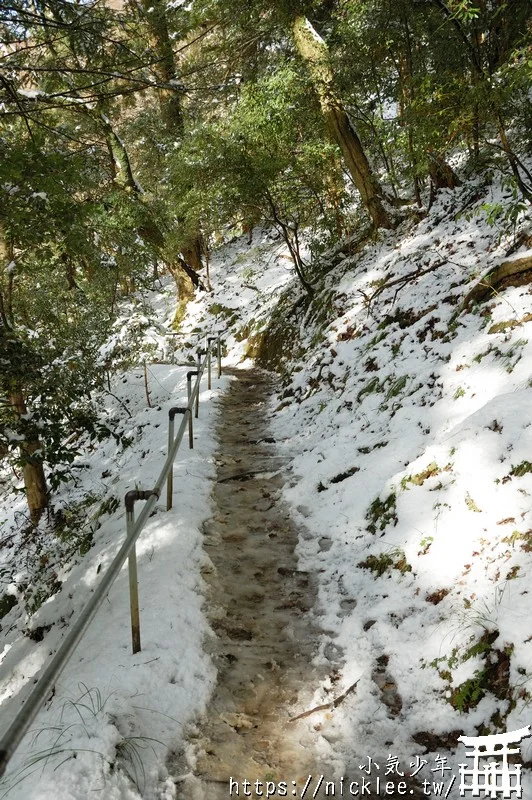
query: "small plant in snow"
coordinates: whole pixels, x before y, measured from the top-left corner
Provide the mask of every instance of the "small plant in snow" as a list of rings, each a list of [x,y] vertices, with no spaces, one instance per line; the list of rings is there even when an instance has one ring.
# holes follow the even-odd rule
[[[492,227],[496,225],[500,226],[499,241],[507,233],[511,232],[515,235],[517,225],[522,215],[529,207],[523,199],[514,176],[505,176],[502,181],[502,186],[506,190],[501,201],[490,202],[486,202],[477,207],[474,211],[464,215],[466,219],[470,219],[474,216],[484,214],[488,225]]]
[[[368,522],[367,530],[374,535],[378,530],[383,531],[390,524],[397,525],[398,519],[396,512],[396,493],[392,492],[382,501],[379,496],[373,500],[366,514],[366,518]]]
[[[378,576],[383,576],[388,570],[397,569],[402,575],[413,570],[411,566],[407,561],[403,549],[397,548],[391,548],[387,551],[376,555],[371,554],[364,560],[358,563],[359,567],[370,570]]]
[[[154,750],[153,744],[165,744],[150,737],[130,734],[129,730],[135,726],[131,715],[117,714],[108,709],[113,693],[104,696],[97,687],[88,688],[85,684],[80,684],[81,694],[76,700],[67,699],[63,703],[57,724],[34,731],[32,746],[33,751],[9,782],[4,779],[0,784],[0,789],[5,788],[0,800],[8,796],[10,790],[40,769],[43,773],[48,767],[56,771],[67,762],[77,758],[83,753],[95,756],[104,774],[121,769],[132,782],[140,794],[144,792],[145,780],[144,751],[148,748]],[[48,740],[47,745],[38,751],[36,747],[43,738]],[[129,729],[126,735],[120,729],[125,726]]]

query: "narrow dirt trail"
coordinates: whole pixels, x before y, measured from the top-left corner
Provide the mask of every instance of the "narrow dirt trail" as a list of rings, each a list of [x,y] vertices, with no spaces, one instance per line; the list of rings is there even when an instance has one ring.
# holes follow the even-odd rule
[[[317,774],[313,740],[317,735],[307,720],[289,721],[309,707],[311,696],[324,676],[312,664],[320,634],[307,613],[315,603],[316,592],[311,576],[298,571],[294,550],[299,536],[280,497],[283,483],[284,458],[277,455],[267,427],[267,402],[272,390],[272,376],[259,370],[234,371],[235,378],[222,399],[218,427],[217,478],[213,492],[214,516],[204,525],[204,546],[213,566],[203,575],[208,585],[208,614],[217,638],[212,651],[218,671],[218,683],[206,714],[192,743],[195,757],[194,776],[180,785],[180,796],[185,800],[229,798],[229,780],[287,781],[289,795],[293,795],[296,781],[299,791],[310,773]]]

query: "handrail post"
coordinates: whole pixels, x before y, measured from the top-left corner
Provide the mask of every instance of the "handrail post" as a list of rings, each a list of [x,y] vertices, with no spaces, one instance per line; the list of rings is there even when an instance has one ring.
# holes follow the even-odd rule
[[[220,378],[222,374],[221,352],[221,340],[219,335],[218,334],[217,341],[217,358],[218,374],[218,378]]]
[[[189,418],[189,449],[193,449],[193,417],[191,405],[191,394],[192,396],[191,380],[193,376],[199,374],[195,371],[188,371],[187,374],[187,387],[188,407],[190,411]]]
[[[176,414],[186,414],[189,409],[181,407],[173,407],[169,410],[168,447],[168,453],[170,453],[174,439],[174,418]],[[173,478],[174,474],[173,469],[173,462],[168,472],[167,483],[167,511],[172,509],[173,503]]]
[[[138,591],[137,563],[136,554],[136,543],[132,549],[128,557],[129,582],[130,594],[130,608],[131,622],[132,644],[132,651],[133,655],[141,651],[140,628],[139,600]],[[134,523],[134,514],[130,512],[127,516],[128,533],[132,530]]]
[[[201,364],[201,360],[202,356],[206,354],[206,350],[199,349],[197,353],[197,370],[196,374],[198,375],[198,390],[196,394],[195,403],[195,417],[198,418],[199,416],[199,392],[202,370]]]
[[[128,556],[129,585],[132,646],[133,655],[141,651],[140,624],[137,566],[136,549],[136,542],[132,548]],[[126,515],[126,532],[128,538],[132,533],[135,521],[134,514],[134,504],[136,500],[145,500],[154,494],[158,497],[160,492],[153,490],[144,491],[138,490],[133,490],[126,493],[125,497]]]
[[[216,337],[212,336],[208,338],[207,356],[208,378],[208,390],[211,390],[212,386],[212,344],[216,339]]]
[[[168,435],[168,448],[167,452],[170,453],[174,438],[174,419],[175,413],[174,408],[171,408],[168,413],[169,414]],[[167,511],[172,507],[173,481],[173,464],[169,471],[167,479]]]

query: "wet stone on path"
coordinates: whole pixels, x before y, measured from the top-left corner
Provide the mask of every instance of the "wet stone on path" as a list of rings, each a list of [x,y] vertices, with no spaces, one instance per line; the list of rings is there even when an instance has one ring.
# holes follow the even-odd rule
[[[206,713],[190,741],[192,753],[188,777],[177,785],[178,797],[187,800],[230,798],[230,778],[239,782],[242,797],[242,781],[287,781],[291,797],[294,780],[301,789],[310,773],[318,774],[313,741],[319,737],[308,720],[289,721],[312,706],[311,697],[325,676],[312,663],[321,635],[308,611],[314,607],[316,590],[312,576],[299,571],[295,551],[299,534],[281,497],[286,458],[278,454],[267,426],[268,400],[273,389],[273,377],[259,370],[237,371],[221,403],[218,425],[217,476],[213,491],[214,516],[204,524],[204,546],[211,563],[202,573],[207,585],[207,612],[216,637],[211,646],[219,679]]]

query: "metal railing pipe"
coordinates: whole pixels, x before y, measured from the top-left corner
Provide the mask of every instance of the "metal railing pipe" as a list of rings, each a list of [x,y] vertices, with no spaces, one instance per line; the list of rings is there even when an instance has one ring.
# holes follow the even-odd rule
[[[184,414],[176,436],[169,449],[168,454],[154,488],[147,493],[140,493],[147,496],[147,500],[139,516],[129,527],[125,540],[86,606],[83,609],[41,675],[36,681],[28,695],[21,710],[5,731],[0,739],[0,778],[4,773],[8,763],[41,708],[49,696],[81,638],[95,615],[121,570],[146,522],[153,510],[170,470],[187,426],[187,415]],[[201,376],[205,363],[198,372],[194,388],[189,390],[188,417],[192,419],[191,411],[194,403],[198,401]]]
[[[208,383],[208,390],[211,390],[212,386],[212,343],[216,341],[218,337],[212,336],[208,337],[207,356],[207,361]]]
[[[140,624],[137,565],[136,550],[136,544],[135,542],[128,556],[128,566],[129,582],[131,629],[132,635],[132,651],[133,655],[141,651]],[[128,533],[130,532],[134,524],[134,512],[126,514],[126,521]]]
[[[141,651],[140,624],[137,566],[136,549],[136,541],[134,541],[128,555],[129,588],[130,596],[130,609],[132,640],[132,649],[133,655]],[[154,493],[158,499],[159,495],[158,490],[151,491],[133,490],[127,493],[125,497],[126,517],[126,534],[127,538],[131,538],[134,525],[134,505],[137,500],[147,500]]]
[[[174,419],[176,414],[189,414],[190,419],[191,421],[192,414],[190,408],[188,407],[172,407],[168,413],[169,417],[168,438],[168,447],[167,452],[170,452],[174,439]],[[166,511],[171,510],[173,503],[173,478],[174,472],[172,463],[167,478],[167,504]]]
[[[119,573],[137,537],[156,503],[157,496],[154,492],[147,502],[137,520],[94,593],[42,674],[38,679],[20,712],[10,725],[0,741],[0,778],[4,773],[8,762],[26,733],[38,712],[52,691],[56,682],[82,636],[98,610]]]
[[[197,369],[196,373],[199,377],[198,378],[198,383],[200,379],[205,365],[206,358],[204,360],[202,369],[202,356],[206,356],[208,348],[205,350],[198,350],[197,357]],[[195,398],[195,418],[198,418],[199,414],[199,389]]]
[[[189,420],[189,449],[193,449],[193,417],[192,410],[193,406],[192,397],[192,388],[191,381],[193,376],[198,373],[194,371],[188,371],[187,374],[187,392],[188,408],[190,409]]]
[[[200,374],[198,370],[195,370],[187,372],[187,390],[188,404],[191,409],[194,407],[195,411],[194,415],[197,419],[199,415],[199,380]],[[198,376],[198,381],[196,382],[195,389],[197,386],[198,390],[194,396],[191,386],[191,381],[193,376]]]
[[[161,491],[169,471],[173,464],[174,459],[180,444],[183,438],[184,433],[187,427],[187,415],[184,414],[175,438],[168,452],[167,457],[160,475],[155,485],[154,489]],[[199,381],[196,381],[195,387],[192,391],[191,395],[192,403],[194,400],[199,387]],[[188,414],[189,418],[193,415],[192,414]],[[191,405],[189,404],[188,408],[190,409]],[[142,516],[139,516],[139,521]]]

